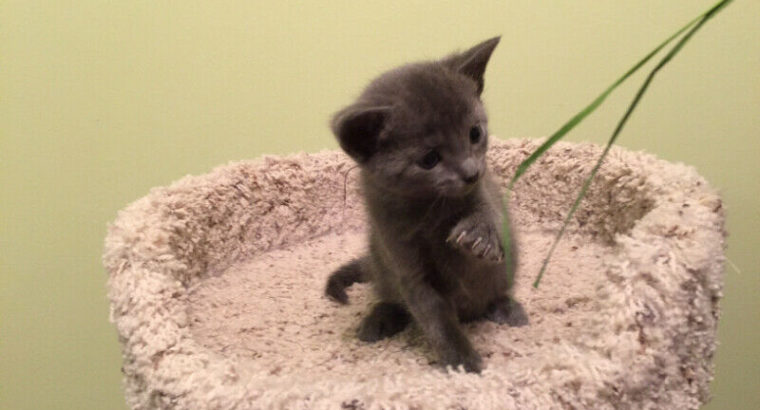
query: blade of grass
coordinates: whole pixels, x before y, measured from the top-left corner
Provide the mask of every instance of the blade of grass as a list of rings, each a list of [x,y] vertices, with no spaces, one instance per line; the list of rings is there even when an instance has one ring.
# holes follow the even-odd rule
[[[511,269],[516,269],[512,259],[506,259],[509,258],[514,258],[511,235],[508,207],[507,201],[509,195],[507,195],[502,205],[502,213],[503,217],[502,226],[502,243],[504,250],[504,256],[506,260],[506,264],[509,268],[507,272],[507,285],[510,289],[514,282],[514,271]]]
[[[720,11],[733,0],[723,0],[701,15],[699,20],[676,44],[656,66],[652,70],[647,77],[617,125],[605,148],[597,161],[590,174],[586,179],[576,199],[566,217],[560,230],[553,243],[547,256],[544,260],[540,271],[533,285],[536,289],[546,269],[549,261],[556,247],[564,233],[571,219],[587,191],[593,179],[597,173],[606,156],[651,83],[655,76],[682,48],[691,38],[706,22]]]
[[[508,191],[511,191],[514,184],[524,173],[542,154],[563,137],[578,124],[596,109],[618,86],[624,82],[655,55],[676,38],[711,12],[720,8],[732,0],[723,0],[682,27],[664,41],[633,66],[622,76],[611,85],[586,107],[574,116],[558,130],[553,134],[526,159],[518,166],[515,174],[509,184]]]

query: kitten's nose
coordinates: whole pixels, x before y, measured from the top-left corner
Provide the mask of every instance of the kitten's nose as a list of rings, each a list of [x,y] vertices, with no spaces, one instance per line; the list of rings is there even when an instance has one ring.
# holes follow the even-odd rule
[[[479,177],[479,173],[477,170],[472,173],[468,175],[463,176],[464,181],[468,184],[473,184],[478,181]]]
[[[479,176],[479,169],[477,161],[474,158],[470,157],[462,161],[458,170],[460,175],[464,182],[470,185],[478,181]]]

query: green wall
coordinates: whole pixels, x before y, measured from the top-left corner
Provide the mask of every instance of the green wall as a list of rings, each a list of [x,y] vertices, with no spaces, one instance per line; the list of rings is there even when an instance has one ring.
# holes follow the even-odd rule
[[[120,355],[115,331],[109,321],[100,255],[107,222],[115,218],[116,211],[157,185],[164,185],[188,173],[202,173],[228,160],[337,147],[326,126],[328,116],[352,98],[369,79],[385,69],[409,60],[440,56],[499,33],[503,36],[489,68],[484,97],[490,110],[492,131],[504,138],[547,135],[668,34],[711,5],[714,0],[642,1],[633,2],[565,1],[424,2],[416,1],[270,1],[0,1],[0,409],[107,409],[124,407],[120,383]],[[760,290],[758,249],[760,245],[760,142],[760,1],[739,0],[706,27],[660,75],[619,140],[623,146],[650,151],[670,160],[693,164],[722,192],[729,213],[729,259],[741,272],[727,268],[713,404],[710,409],[760,409]],[[605,141],[633,92],[633,84],[618,92],[592,119],[571,134],[570,140]]]

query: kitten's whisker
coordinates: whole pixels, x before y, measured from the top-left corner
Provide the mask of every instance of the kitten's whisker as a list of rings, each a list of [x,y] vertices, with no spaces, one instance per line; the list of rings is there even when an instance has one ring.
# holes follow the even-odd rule
[[[349,175],[351,171],[358,167],[358,164],[355,164],[346,171],[343,176],[344,176],[343,193],[343,215],[345,218],[345,212],[347,201],[347,180]]]

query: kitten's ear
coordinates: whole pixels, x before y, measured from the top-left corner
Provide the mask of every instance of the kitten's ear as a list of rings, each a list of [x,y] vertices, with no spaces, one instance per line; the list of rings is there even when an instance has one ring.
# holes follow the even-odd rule
[[[476,82],[478,96],[482,93],[484,86],[484,75],[487,65],[492,53],[500,40],[500,35],[478,44],[466,51],[448,58],[443,63],[449,64],[453,69],[465,75]]]
[[[342,149],[359,163],[363,163],[373,155],[377,150],[380,134],[384,127],[391,110],[389,106],[369,107],[352,105],[337,113],[334,117],[331,124],[332,130],[337,138]]]

